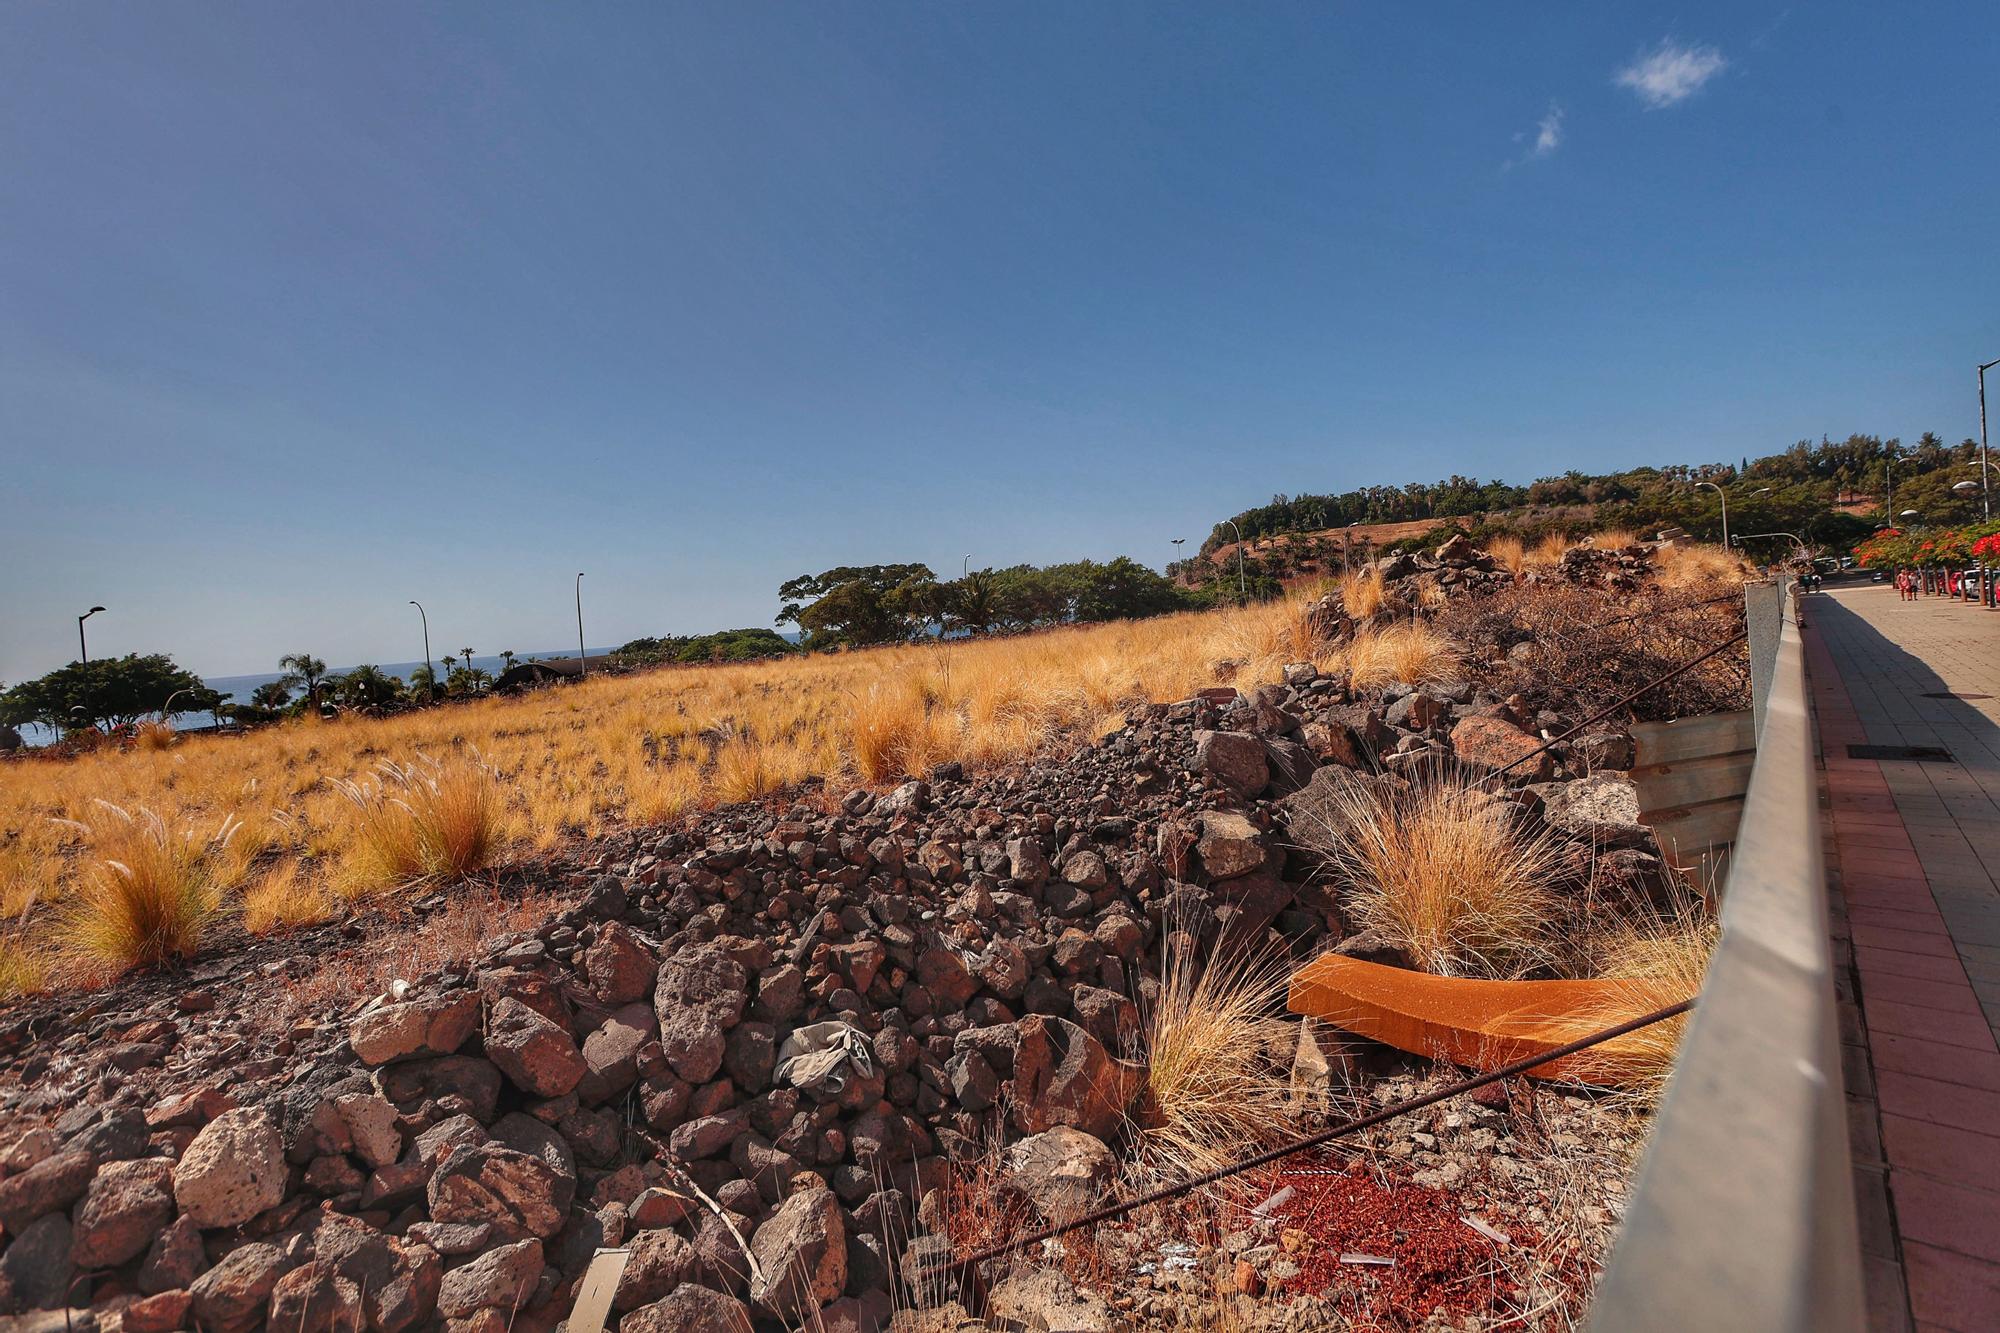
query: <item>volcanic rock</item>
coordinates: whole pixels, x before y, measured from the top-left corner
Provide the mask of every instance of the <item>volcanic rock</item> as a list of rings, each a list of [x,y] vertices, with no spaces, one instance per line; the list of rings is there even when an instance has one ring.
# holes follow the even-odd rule
[[[842,1211],[832,1191],[822,1188],[805,1188],[789,1197],[754,1233],[749,1247],[762,1272],[750,1289],[751,1300],[768,1315],[790,1322],[809,1321],[819,1306],[839,1296],[847,1281],[846,1235]]]
[[[534,1096],[546,1098],[559,1097],[573,1090],[587,1071],[586,1060],[568,1031],[516,999],[502,998],[487,1015],[484,1043],[487,1056],[516,1086]]]
[[[224,1113],[201,1130],[182,1155],[173,1172],[173,1196],[181,1211],[204,1229],[237,1225],[284,1201],[287,1171],[279,1130],[262,1108],[242,1108]]]
[[[372,1066],[418,1058],[444,1056],[456,1052],[478,1027],[480,1014],[479,996],[469,990],[375,1007],[359,1016],[349,1026],[349,1043],[363,1063]]]
[[[174,1219],[173,1168],[167,1160],[155,1158],[109,1163],[100,1169],[76,1211],[73,1250],[74,1263],[82,1269],[98,1270],[116,1267],[144,1253],[158,1231]]]

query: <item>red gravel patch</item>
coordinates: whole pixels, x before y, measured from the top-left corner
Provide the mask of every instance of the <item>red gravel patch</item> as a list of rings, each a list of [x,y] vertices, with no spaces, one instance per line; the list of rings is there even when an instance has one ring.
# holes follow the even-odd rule
[[[1516,1307],[1521,1294],[1500,1251],[1508,1247],[1470,1226],[1462,1197],[1368,1169],[1321,1157],[1276,1170],[1268,1181],[1271,1192],[1290,1186],[1294,1195],[1272,1213],[1301,1273],[1283,1284],[1287,1292],[1327,1296],[1357,1303],[1359,1313],[1386,1329],[1414,1328],[1438,1312],[1450,1316],[1485,1314]],[[1479,1219],[1505,1233],[1512,1247],[1532,1250],[1541,1239],[1522,1223],[1481,1213]],[[1343,1254],[1393,1260],[1389,1265],[1342,1262]]]

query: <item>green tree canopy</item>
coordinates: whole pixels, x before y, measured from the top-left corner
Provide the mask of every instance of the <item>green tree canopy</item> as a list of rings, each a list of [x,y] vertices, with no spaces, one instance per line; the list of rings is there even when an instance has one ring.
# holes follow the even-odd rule
[[[778,595],[785,601],[775,623],[795,622],[805,633],[807,647],[859,646],[905,641],[922,634],[925,624],[938,613],[941,601],[933,572],[922,563],[835,568],[816,575],[802,575],[781,585]]]
[[[79,725],[122,725],[161,711],[175,693],[188,690],[187,709],[210,706],[200,700],[220,701],[194,674],[178,667],[167,654],[130,655],[120,658],[100,658],[87,663],[73,662],[36,680],[20,683],[0,697],[0,719],[10,723],[36,723],[63,731]]]

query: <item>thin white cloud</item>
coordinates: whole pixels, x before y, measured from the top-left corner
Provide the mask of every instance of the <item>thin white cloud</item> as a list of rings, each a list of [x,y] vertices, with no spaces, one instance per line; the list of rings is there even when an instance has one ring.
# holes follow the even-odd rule
[[[1552,103],[1547,112],[1538,123],[1536,136],[1530,154],[1535,157],[1547,157],[1559,147],[1562,141],[1564,111],[1560,106]]]
[[[1655,49],[1636,58],[1632,63],[1616,72],[1613,82],[1633,91],[1650,110],[1671,107],[1692,96],[1727,66],[1727,59],[1715,47],[1682,45],[1669,38],[1663,40]]]
[[[1514,143],[1526,145],[1520,155],[1502,164],[1505,169],[1511,169],[1531,161],[1549,157],[1560,147],[1563,139],[1564,109],[1552,101],[1547,111],[1537,124],[1532,136],[1525,131],[1516,133],[1513,137]]]

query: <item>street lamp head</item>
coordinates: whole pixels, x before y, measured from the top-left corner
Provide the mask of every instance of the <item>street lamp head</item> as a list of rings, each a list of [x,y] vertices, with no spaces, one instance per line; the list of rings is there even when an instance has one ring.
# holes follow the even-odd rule
[[[1969,480],[1963,480],[1951,486],[1952,491],[1966,492],[1981,490],[1980,483]]]
[[[1900,512],[1899,517],[1906,518],[1915,518],[1921,516],[1919,512],[1913,509],[1907,509]]]
[[[84,614],[86,617],[107,610],[102,606],[93,606]]]
[[[1752,497],[1766,495],[1771,493],[1772,488],[1767,486],[1752,492]]]

